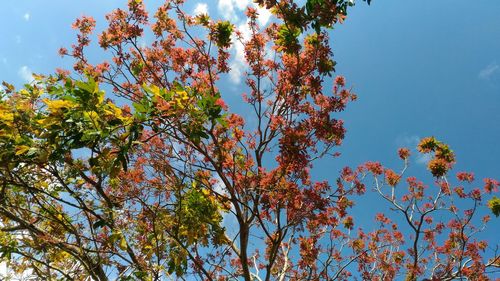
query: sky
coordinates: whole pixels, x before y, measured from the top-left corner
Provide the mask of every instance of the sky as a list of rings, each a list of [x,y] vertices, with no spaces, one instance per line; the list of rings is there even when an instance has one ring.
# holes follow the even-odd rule
[[[345,76],[348,84],[358,96],[358,101],[351,103],[341,116],[348,131],[340,151],[343,155],[336,159],[325,159],[317,163],[313,172],[316,179],[328,179],[333,183],[341,167],[348,165],[353,167],[369,160],[377,160],[393,168],[401,167],[395,150],[402,146],[415,147],[421,137],[433,136],[446,143],[455,151],[457,159],[455,171],[474,171],[479,185],[484,177],[500,178],[500,39],[500,1],[432,0],[373,0],[371,7],[361,1],[352,9],[346,22],[331,31],[332,46],[337,64],[337,74]],[[98,29],[104,26],[104,15],[116,7],[124,5],[125,0],[73,0],[69,6],[68,1],[6,0],[0,9],[0,79],[18,85],[30,80],[31,73],[52,73],[56,67],[70,68],[72,60],[60,58],[56,52],[61,46],[68,47],[76,38],[70,24],[80,15],[93,15],[98,22]],[[244,30],[245,22],[242,14],[246,1],[228,0],[204,0],[200,1],[187,1],[187,11],[194,13],[208,12],[211,16],[229,19]],[[240,75],[244,70],[241,61],[241,50],[236,46],[233,51],[237,58],[232,61],[233,72],[226,78],[230,81],[221,87],[224,97],[231,101],[237,101],[242,93]],[[421,175],[425,173],[426,157],[412,157],[409,174]],[[272,20],[262,9],[259,24],[265,24]],[[497,219],[489,228],[500,226]]]

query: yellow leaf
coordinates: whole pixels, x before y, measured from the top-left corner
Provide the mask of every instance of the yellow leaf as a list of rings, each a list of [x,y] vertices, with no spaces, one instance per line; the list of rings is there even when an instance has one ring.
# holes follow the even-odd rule
[[[121,238],[120,243],[119,245],[120,249],[125,251],[127,248],[127,243],[125,238],[122,234]]]
[[[30,148],[29,146],[23,145],[19,145],[21,146],[16,146],[16,151],[15,155],[19,155],[23,154],[29,150]]]
[[[35,81],[42,81],[45,77],[44,75],[36,74],[32,74],[33,77]]]
[[[30,95],[30,93],[25,89],[21,89],[18,93],[23,96],[29,97]]]
[[[152,93],[156,96],[160,96],[160,89],[159,87],[155,85],[151,85],[149,89],[150,89]]]
[[[37,120],[37,123],[43,126],[44,127],[48,127],[52,125],[57,123],[59,121],[56,118],[48,117],[45,118]]]
[[[98,93],[97,91],[98,101],[100,105],[104,100],[105,94],[105,92],[104,91],[99,91]]]
[[[51,112],[56,112],[62,109],[67,108],[71,108],[75,107],[75,103],[72,102],[67,100],[52,100],[44,99],[43,102],[48,106],[48,110]]]
[[[93,111],[85,111],[84,113],[84,117],[95,123],[99,118],[99,114],[98,116],[97,112]]]
[[[107,109],[104,109],[105,113],[111,116],[113,116],[121,120],[121,121],[125,121],[127,118],[123,116],[123,113],[121,109],[114,104],[110,102],[108,102],[107,107]]]
[[[7,110],[3,109],[0,106],[0,122],[7,124],[10,124],[14,119],[14,114]]]
[[[186,91],[180,91],[176,92],[176,93],[182,101],[183,99],[184,101],[189,99],[188,94]]]
[[[30,102],[27,100],[18,100],[15,105],[15,109],[20,111],[27,112],[32,110]]]

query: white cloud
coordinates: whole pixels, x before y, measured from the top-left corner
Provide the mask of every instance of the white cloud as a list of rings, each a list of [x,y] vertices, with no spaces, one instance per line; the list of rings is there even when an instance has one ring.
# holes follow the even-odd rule
[[[30,83],[34,80],[33,75],[33,74],[30,68],[26,66],[23,66],[19,69],[18,74],[25,82]]]
[[[399,136],[396,140],[396,144],[399,146],[403,146],[405,147],[412,148],[412,149],[416,147],[420,141],[420,137],[416,135],[411,136],[405,135],[401,136]]]
[[[229,72],[230,79],[232,83],[237,84],[241,83],[241,79],[244,71],[244,66],[243,66],[235,61],[234,61],[230,64],[230,68],[231,68]]]
[[[243,41],[246,42],[251,39],[252,32],[248,23],[248,22],[244,23],[243,23],[237,26],[237,30],[241,33]]]
[[[418,164],[427,165],[430,160],[432,159],[432,155],[431,153],[427,153],[425,154],[419,153],[416,158],[415,162]]]
[[[239,18],[237,14],[237,10],[240,12],[246,9],[250,2],[249,0],[218,0],[218,11],[219,13],[224,19],[229,20],[233,22],[238,22]]]
[[[485,80],[489,80],[493,74],[495,74],[500,68],[500,66],[495,62],[493,62],[491,63],[480,71],[478,75],[479,78]]]
[[[233,1],[231,0],[219,0],[218,3],[218,11],[221,16],[225,19],[230,20],[238,20],[238,18],[235,13],[234,8]]]
[[[25,13],[23,16],[23,17],[25,21],[29,21],[30,19],[30,13]]]
[[[236,62],[239,64],[246,65],[245,50],[245,49],[244,45],[240,42],[239,41],[235,43],[234,47],[236,52],[234,58],[235,62]]]
[[[250,3],[252,1],[246,0],[232,0],[233,3],[240,11],[245,10]]]
[[[242,44],[246,42],[250,39],[251,35],[251,31],[248,23],[243,23],[237,26],[237,30],[241,33],[243,43],[235,37],[237,36],[233,36],[232,40],[234,44],[233,43],[232,47],[235,53],[234,54],[234,58],[230,65],[231,69],[229,73],[232,83],[239,84],[241,81],[242,76],[246,68],[246,62],[244,44]]]
[[[256,7],[258,15],[259,15],[257,19],[258,22],[261,27],[266,26],[271,16],[272,15],[270,11],[264,7],[257,6],[259,5],[255,3],[254,4]]]
[[[198,3],[195,7],[195,8],[193,12],[194,15],[206,14],[206,15],[210,14],[208,12],[208,5],[205,3]]]
[[[239,20],[237,13],[245,10],[251,5],[257,9],[258,16],[257,20],[260,26],[264,26],[268,23],[271,16],[272,15],[270,11],[264,7],[260,7],[257,3],[254,3],[248,0],[218,0],[218,12],[224,19],[229,20],[233,22],[238,22]]]
[[[249,40],[251,36],[251,32],[250,28],[248,24],[245,23],[238,26],[237,29],[241,34],[242,38],[242,41],[238,40],[234,35],[233,39],[233,43],[234,41],[233,47],[235,50],[235,55],[234,59],[239,63],[244,64],[246,63],[245,54],[244,43],[249,41],[247,40]]]
[[[5,276],[7,274],[7,270],[6,265],[3,261],[1,264],[0,262],[0,276]]]
[[[263,7],[261,7],[249,0],[218,0],[218,6],[217,6],[219,15],[223,18],[230,21],[236,25],[236,29],[241,33],[243,42],[247,42],[251,36],[251,31],[248,23],[248,19],[240,20],[239,15],[250,6],[256,9],[259,15],[257,19],[259,26],[264,27],[269,23],[271,16],[270,11]],[[230,64],[231,69],[229,73],[232,83],[239,84],[247,67],[246,63],[244,46],[234,35],[232,39],[233,45],[234,57]]]

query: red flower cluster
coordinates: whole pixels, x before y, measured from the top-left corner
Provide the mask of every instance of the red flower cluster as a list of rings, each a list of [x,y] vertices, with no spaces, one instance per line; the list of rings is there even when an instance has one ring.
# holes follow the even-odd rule
[[[400,158],[404,160],[409,158],[410,154],[410,150],[407,148],[401,148],[398,150],[398,154]]]

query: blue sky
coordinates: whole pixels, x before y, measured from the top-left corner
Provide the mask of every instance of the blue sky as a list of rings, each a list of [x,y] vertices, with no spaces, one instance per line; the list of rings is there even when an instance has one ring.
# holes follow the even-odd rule
[[[368,160],[378,160],[394,168],[398,167],[396,149],[402,146],[415,147],[419,138],[433,135],[450,145],[457,157],[456,171],[474,171],[478,179],[485,177],[500,178],[500,26],[500,1],[430,0],[373,0],[371,7],[360,1],[351,11],[346,22],[331,32],[338,73],[345,76],[348,83],[358,95],[358,101],[350,105],[342,116],[349,131],[341,149],[342,156],[336,160],[326,159],[317,163],[314,173],[317,178],[334,181],[340,168],[347,165],[354,166]],[[31,72],[50,73],[57,67],[69,68],[72,61],[58,57],[57,51],[61,46],[69,47],[75,38],[71,23],[80,15],[92,15],[98,20],[98,28],[104,24],[103,15],[118,6],[123,6],[125,1],[111,0],[73,0],[70,4],[63,0],[40,1],[36,0],[10,1],[3,1],[0,11],[0,79],[18,85],[23,84]],[[245,23],[237,0],[204,0],[202,6],[197,6],[198,1],[188,1],[187,11],[207,10],[211,16],[229,18],[240,24]],[[222,87],[223,95],[231,101],[237,101],[242,93],[236,80]],[[409,174],[422,175],[425,171],[425,158],[413,157]],[[489,229],[499,225],[498,220]]]
[[[338,71],[347,77],[360,97],[359,102],[351,106],[346,118],[347,126],[350,131],[344,147],[347,151],[361,150],[359,162],[362,158],[385,159],[395,147],[415,138],[433,135],[450,144],[457,154],[459,168],[476,170],[477,174],[495,176],[500,174],[500,148],[497,144],[500,133],[500,19],[500,1],[475,1],[473,6],[470,1],[439,1],[375,1],[371,7],[361,4],[351,11],[349,20],[334,33],[336,56],[339,63]]]

